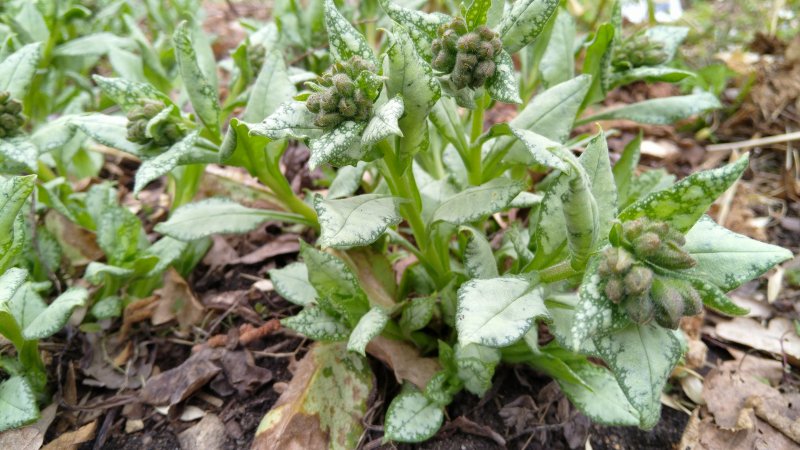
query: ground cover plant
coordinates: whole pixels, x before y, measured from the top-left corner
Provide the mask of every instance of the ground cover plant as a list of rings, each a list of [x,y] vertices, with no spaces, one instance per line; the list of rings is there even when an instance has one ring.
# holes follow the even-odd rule
[[[443,424],[447,408],[462,391],[481,397],[489,391],[499,364],[527,365],[552,378],[576,408],[596,423],[652,429],[661,417],[661,393],[688,348],[680,321],[709,309],[731,317],[748,313],[725,294],[793,256],[789,251],[730,231],[706,216],[707,210],[748,170],[749,156],[678,179],[663,170],[640,171],[641,134],[612,162],[602,121],[626,120],[646,125],[669,124],[720,108],[717,94],[700,90],[609,108],[603,104],[611,90],[637,82],[686,82],[696,75],[673,62],[688,29],[663,25],[624,27],[619,3],[608,6],[610,20],[582,34],[566,6],[556,0],[478,1],[421,11],[419,2],[383,0],[352,5],[320,0],[302,4],[289,0],[276,3],[270,23],[242,22],[249,37],[218,62],[192,2],[98,2],[94,5],[15,2],[4,9],[0,71],[0,332],[10,344],[0,360],[0,431],[32,423],[53,392],[37,344],[70,323],[83,333],[105,333],[147,299],[171,277],[188,277],[218,234],[248,233],[270,222],[288,223],[315,239],[300,242],[299,260],[268,272],[275,291],[301,309],[280,324],[316,342],[302,360],[296,376],[257,429],[254,447],[277,448],[297,443],[299,429],[308,448],[358,448],[376,381],[370,361],[378,360],[391,369],[402,387],[384,408],[384,442],[417,443],[433,437]],[[130,192],[135,196],[166,178],[169,216],[149,230],[141,218],[120,203],[120,186],[98,180],[109,153],[139,161]],[[243,169],[261,184],[272,208],[256,208],[219,195],[197,200],[208,164]],[[323,169],[322,191],[299,193],[284,171],[286,153],[297,145],[309,148],[308,169]],[[98,250],[91,255],[65,238],[64,227],[91,232]],[[512,119],[491,120],[502,107],[513,111]]]

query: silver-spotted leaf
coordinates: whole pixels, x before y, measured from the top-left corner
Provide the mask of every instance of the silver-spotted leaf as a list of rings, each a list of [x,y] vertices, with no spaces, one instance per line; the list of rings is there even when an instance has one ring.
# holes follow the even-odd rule
[[[459,233],[463,235],[467,235],[467,240],[464,252],[464,266],[468,276],[475,279],[484,279],[497,278],[499,274],[491,246],[484,234],[475,228],[467,226],[463,226],[459,228]]]
[[[365,350],[368,343],[382,332],[389,320],[389,316],[384,309],[378,306],[373,306],[368,312],[361,317],[351,333],[347,345],[347,350],[355,352],[365,356]]]
[[[430,60],[432,56],[431,51],[431,41],[436,38],[438,28],[442,25],[448,23],[452,18],[445,14],[437,12],[429,13],[417,10],[408,9],[399,5],[392,0],[379,0],[382,8],[390,18],[407,29],[409,34],[415,45],[419,54],[426,60]]]
[[[271,114],[259,124],[250,125],[251,133],[255,135],[264,136],[274,139],[295,138],[295,139],[316,138],[323,134],[324,130],[314,125],[314,121],[315,115],[308,110],[305,103],[297,101],[290,101],[282,104]]]
[[[496,67],[495,74],[487,81],[487,89],[490,96],[494,99],[505,103],[516,104],[522,103],[519,93],[519,85],[515,75],[514,65],[510,55],[506,51],[502,50],[497,55],[494,60]]]
[[[308,268],[304,263],[294,262],[280,269],[272,269],[268,272],[276,292],[285,299],[295,304],[302,306],[307,306],[314,303],[317,296],[317,292],[308,280]]]
[[[319,244],[324,247],[347,248],[357,246],[363,246],[373,243],[385,232],[388,227],[395,225],[402,220],[398,210],[399,203],[402,199],[395,197],[378,194],[365,194],[343,199],[333,200],[323,199],[320,195],[314,198],[314,207],[318,214],[321,230]]]
[[[507,208],[511,201],[522,191],[523,185],[517,181],[502,177],[494,179],[479,186],[468,188],[445,200],[434,212],[431,219],[431,223],[446,222],[455,225],[467,224],[487,215],[495,213]]]
[[[366,146],[375,144],[384,139],[390,136],[404,136],[400,128],[398,122],[404,111],[403,97],[396,96],[377,109],[364,130],[361,139],[361,144]]]
[[[326,26],[330,43],[330,47],[333,58],[337,61],[346,61],[355,55],[377,64],[374,54],[364,36],[355,29],[346,18],[339,13],[333,0],[325,0],[325,6],[324,10]]]
[[[337,166],[355,164],[361,159],[362,153],[368,150],[361,145],[361,135],[366,126],[366,123],[358,122],[348,121],[343,123],[331,130],[326,132],[317,138],[311,140],[309,147],[311,151],[311,156],[308,163],[309,168],[313,169],[325,163],[330,163]]]
[[[21,101],[25,98],[28,88],[35,74],[41,58],[43,43],[39,42],[35,42],[23,46],[19,50],[4,58],[0,64],[0,92],[7,91],[10,93],[10,97]]]
[[[210,79],[203,71],[200,65],[199,57],[192,38],[192,29],[188,22],[184,21],[179,24],[173,36],[173,42],[175,46],[177,63],[184,85],[196,114],[207,128],[216,135],[220,132],[219,124],[220,108],[217,90]]]
[[[411,443],[422,442],[433,436],[440,428],[444,418],[443,409],[413,387],[393,399],[386,414],[385,423],[385,438],[393,441]]]
[[[88,298],[88,291],[80,287],[74,287],[69,289],[55,299],[50,305],[27,324],[23,330],[23,336],[26,340],[43,339],[51,336],[61,329],[65,325],[75,308],[83,306]]]
[[[281,52],[274,50],[267,52],[260,71],[251,89],[245,111],[242,116],[242,120],[246,122],[255,122],[262,121],[277,110],[280,105],[291,100],[297,91],[290,79],[287,67]]]
[[[467,345],[457,345],[455,349],[455,360],[458,371],[458,377],[464,384],[466,390],[482,398],[490,387],[495,368],[500,361],[501,357],[501,353],[498,349],[472,343]]]
[[[580,120],[580,124],[604,120],[612,120],[625,119],[645,124],[662,125],[667,125],[703,112],[720,108],[721,104],[715,95],[703,91],[703,93],[652,99],[608,110]]]
[[[517,0],[506,11],[498,26],[499,33],[505,49],[510,53],[515,53],[530,43],[541,33],[561,2],[557,0]]]
[[[327,342],[333,342],[346,340],[350,332],[349,326],[341,320],[328,314],[320,308],[315,306],[305,307],[300,313],[295,315],[281,320],[282,325],[298,332],[313,340]]]
[[[39,411],[36,398],[34,394],[33,390],[27,380],[21,376],[13,376],[8,379],[0,383],[0,431],[4,431],[9,429],[18,427],[34,421],[39,418]]]

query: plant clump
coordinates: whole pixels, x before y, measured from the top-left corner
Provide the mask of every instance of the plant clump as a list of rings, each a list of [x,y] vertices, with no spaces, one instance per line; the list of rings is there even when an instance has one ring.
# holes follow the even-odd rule
[[[347,61],[336,63],[321,76],[308,85],[314,92],[306,100],[306,108],[316,115],[314,121],[315,125],[322,128],[333,128],[346,121],[366,121],[371,117],[373,108],[373,100],[359,80],[359,76],[364,72],[375,73],[375,68],[372,63],[358,56],[354,56]]]
[[[617,48],[613,56],[612,65],[616,71],[622,71],[645,66],[655,66],[663,64],[669,61],[670,55],[665,49],[664,43],[649,38],[644,30],[642,30],[624,39]]]
[[[438,38],[432,41],[432,67],[436,70],[450,75],[450,79],[457,89],[462,89],[466,87],[477,89],[483,86],[487,80],[494,76],[496,69],[495,58],[502,48],[502,44],[498,34],[482,24],[469,32],[463,18],[454,18],[451,22],[441,26],[438,31]]]
[[[21,102],[10,97],[10,92],[4,91],[0,93],[0,138],[3,138],[15,136],[25,122],[25,118],[22,112],[22,106]]]
[[[660,275],[655,273],[652,266],[679,272],[695,266],[696,262],[682,247],[685,243],[685,236],[664,222],[652,221],[646,218],[624,223],[619,246],[606,249],[598,270],[605,281],[604,293],[613,303],[621,305],[632,321],[642,324],[654,319],[660,326],[676,329],[681,318],[698,314],[702,308],[702,299],[690,281],[677,277]]]
[[[181,124],[177,122],[171,114],[163,112],[167,106],[161,101],[148,99],[142,101],[140,105],[131,109],[127,115],[127,139],[132,142],[144,145],[170,146],[184,138],[185,130]]]

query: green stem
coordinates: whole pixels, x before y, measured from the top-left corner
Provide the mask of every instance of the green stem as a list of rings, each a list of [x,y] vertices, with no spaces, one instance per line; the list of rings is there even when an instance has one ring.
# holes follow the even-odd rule
[[[481,174],[481,169],[482,145],[472,145],[469,149],[469,160],[466,164],[468,171],[468,176],[470,184],[475,185],[480,185],[482,177]],[[472,119],[470,139],[471,143],[476,143],[483,133],[483,128],[485,108],[488,102],[488,94],[485,94],[481,99],[477,101],[476,109],[472,113]]]
[[[181,166],[172,172],[173,184],[173,200],[172,209],[176,208],[190,202],[194,197],[198,189],[205,168],[205,164],[190,164],[192,165]]]
[[[565,261],[556,265],[549,267],[538,272],[539,280],[543,283],[550,283],[567,279],[579,273],[573,269],[569,261]]]

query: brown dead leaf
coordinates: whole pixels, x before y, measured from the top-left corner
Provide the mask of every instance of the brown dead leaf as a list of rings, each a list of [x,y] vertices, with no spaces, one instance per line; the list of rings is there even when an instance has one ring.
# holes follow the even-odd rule
[[[225,425],[216,414],[208,413],[195,425],[182,432],[178,437],[182,450],[215,450],[223,448],[224,441],[227,435]]]
[[[226,351],[223,355],[221,361],[225,376],[229,384],[241,395],[245,395],[251,393],[263,385],[269,382],[273,379],[273,375],[271,371],[263,367],[256,366],[251,354],[245,350],[239,351]]]
[[[395,279],[395,274],[392,265],[385,255],[377,253],[369,248],[347,250],[347,252],[332,252],[337,256],[348,261],[356,274],[362,287],[370,300],[370,303],[389,308],[394,307],[397,285]]]
[[[0,448],[7,450],[39,450],[44,442],[46,432],[55,418],[57,407],[55,403],[41,411],[41,416],[38,421],[30,425],[21,428],[6,430],[0,434]]]
[[[417,349],[404,342],[390,339],[379,335],[367,345],[366,351],[372,356],[378,359],[391,368],[394,372],[398,382],[402,383],[405,379],[423,390],[433,375],[441,369],[438,360],[433,358],[420,356]]]
[[[464,433],[484,437],[492,440],[500,446],[505,448],[506,444],[506,440],[498,433],[489,427],[488,426],[479,424],[469,419],[465,416],[459,416],[442,427],[441,432],[445,433],[450,430],[459,430]]]
[[[691,417],[677,448],[684,450],[769,450],[788,449],[798,448],[792,441],[763,421],[757,420],[752,430],[731,431],[722,429],[715,425],[712,416],[700,417],[701,408],[697,408]]]
[[[276,256],[281,255],[295,253],[299,252],[299,235],[287,233],[280,235],[274,240],[245,255],[231,261],[230,264],[255,264]]]
[[[75,266],[87,266],[89,262],[98,260],[104,257],[104,253],[99,247],[96,242],[95,234],[83,228],[76,225],[67,218],[53,210],[49,210],[45,216],[45,226],[55,237],[59,244],[64,255]]]
[[[748,346],[754,349],[771,353],[777,355],[786,355],[789,362],[796,366],[800,366],[800,336],[797,335],[793,325],[789,319],[779,317],[770,321],[766,329],[753,319],[739,317],[716,325],[716,335],[725,340]]]
[[[155,292],[159,299],[151,319],[152,325],[160,325],[177,319],[181,330],[185,332],[202,320],[205,312],[204,306],[200,303],[187,283],[175,269],[169,268],[164,275],[164,286]]]
[[[74,431],[65,433],[62,434],[42,448],[42,450],[73,450],[77,449],[79,445],[94,439],[97,426],[97,422],[93,421]]]
[[[213,235],[212,240],[213,244],[206,254],[203,259],[203,263],[209,266],[211,272],[215,271],[229,264],[239,258],[238,252],[230,245],[226,239],[218,235]]]
[[[84,336],[84,342],[82,347],[83,355],[80,361],[80,368],[86,376],[82,381],[84,385],[104,387],[108,389],[135,389],[141,387],[141,380],[147,379],[152,372],[152,361],[148,361],[149,354],[146,346],[140,346],[138,350],[137,359],[122,366],[116,366],[112,363],[114,356],[127,344],[126,340],[120,343],[117,338],[107,337],[87,332]]]
[[[216,349],[210,349],[206,348],[192,355],[179,366],[155,376],[149,379],[141,392],[141,399],[145,402],[152,405],[174,405],[184,400],[211,380],[222,370],[214,361],[220,359],[220,351]]]

